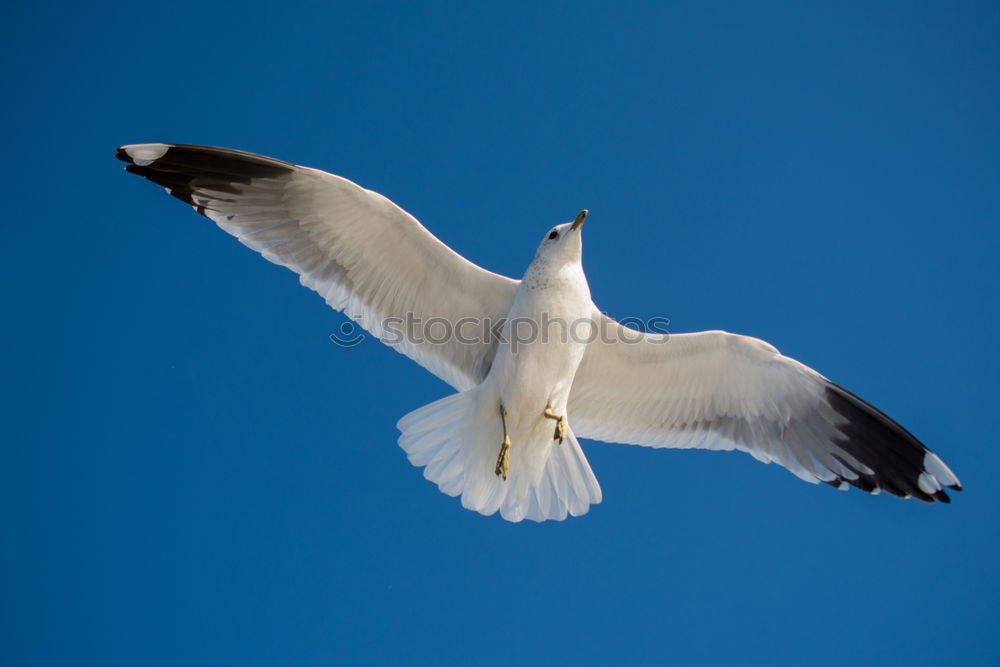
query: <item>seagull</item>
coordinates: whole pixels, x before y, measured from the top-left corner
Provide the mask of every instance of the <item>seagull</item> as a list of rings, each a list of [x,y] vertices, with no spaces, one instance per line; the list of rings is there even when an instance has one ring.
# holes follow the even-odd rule
[[[383,342],[409,357],[457,391],[408,414],[398,421],[399,444],[412,464],[449,496],[461,496],[462,507],[513,522],[555,520],[582,515],[602,499],[601,489],[577,438],[654,447],[742,451],[765,463],[776,462],[807,482],[949,503],[945,487],[961,491],[960,481],[939,457],[885,413],[760,339],[719,331],[678,334],[642,332],[609,319],[593,302],[582,264],[582,230],[587,211],[546,231],[521,281],[484,270],[453,251],[395,203],[340,176],[251,153],[199,145],[148,143],[121,146],[116,154],[129,171],[157,184],[270,261],[295,271],[303,284]],[[420,323],[454,325],[450,336],[419,335]],[[472,335],[481,322],[491,335]]]

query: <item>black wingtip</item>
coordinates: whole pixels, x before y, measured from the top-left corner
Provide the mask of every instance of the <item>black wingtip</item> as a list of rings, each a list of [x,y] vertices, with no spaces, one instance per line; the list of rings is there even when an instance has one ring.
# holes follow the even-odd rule
[[[242,187],[256,179],[274,178],[287,175],[295,169],[294,165],[268,157],[229,149],[196,145],[155,143],[126,145],[118,148],[115,157],[127,163],[126,171],[143,177],[166,188],[171,195],[195,207],[203,215],[207,208],[195,201],[196,192],[207,189],[216,194],[221,193],[237,194],[242,191]]]
[[[950,503],[950,498],[942,488],[929,493],[919,486],[921,475],[930,474],[925,465],[927,455],[933,456],[927,447],[908,431],[881,411],[846,389],[829,382],[826,388],[826,397],[830,406],[844,421],[836,426],[842,435],[834,441],[847,454],[872,472],[866,473],[853,467],[843,458],[837,457],[840,462],[857,473],[857,478],[843,481],[869,492],[879,489],[900,497],[912,497],[928,503],[935,502]],[[945,485],[960,491],[961,486]]]

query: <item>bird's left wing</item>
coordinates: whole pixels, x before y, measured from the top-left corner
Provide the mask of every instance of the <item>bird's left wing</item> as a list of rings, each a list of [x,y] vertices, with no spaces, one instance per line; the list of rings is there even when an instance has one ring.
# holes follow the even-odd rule
[[[385,343],[402,352],[460,391],[483,380],[491,364],[495,343],[490,337],[442,331],[463,322],[494,323],[507,315],[518,282],[480,268],[448,248],[415,219],[386,198],[332,174],[249,153],[213,147],[176,144],[137,144],[120,147],[117,157],[130,164],[125,169],[158,184],[271,261],[298,272],[302,284],[318,292],[330,306],[346,314]]]
[[[765,462],[776,462],[806,481],[827,483],[845,489],[848,483],[869,492],[884,490],[898,496],[949,502],[943,487],[962,488],[952,471],[909,432],[876,408],[759,339],[717,331],[671,335],[642,333],[626,327],[594,311],[595,331],[573,383],[569,401],[569,419],[575,434],[585,438],[655,447],[742,450]]]

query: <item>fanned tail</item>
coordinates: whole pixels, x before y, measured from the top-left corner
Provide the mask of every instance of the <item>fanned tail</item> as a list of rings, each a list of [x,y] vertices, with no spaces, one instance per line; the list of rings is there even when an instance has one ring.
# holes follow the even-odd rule
[[[495,467],[503,435],[498,402],[477,387],[444,398],[416,410],[403,417],[397,425],[401,433],[399,444],[415,467],[424,467],[424,477],[437,484],[441,491],[453,497],[461,495],[463,507],[490,516],[498,511],[505,520],[517,522],[527,518],[536,521],[565,519],[567,515],[578,516],[587,512],[590,505],[601,501],[601,490],[576,438],[568,428],[566,440],[560,445],[551,440],[551,427],[544,423],[545,437],[536,445],[513,438],[507,481],[495,476]]]

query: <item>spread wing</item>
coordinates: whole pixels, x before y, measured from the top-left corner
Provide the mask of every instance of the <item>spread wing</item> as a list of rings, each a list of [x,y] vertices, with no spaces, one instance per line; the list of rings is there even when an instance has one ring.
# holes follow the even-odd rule
[[[137,144],[120,147],[117,157],[128,163],[127,170],[165,187],[168,193],[190,205],[265,258],[299,273],[301,283],[320,294],[331,307],[344,313],[374,335],[461,391],[479,383],[490,369],[495,343],[484,336],[480,342],[460,342],[445,334],[432,328],[471,317],[496,322],[508,314],[518,282],[485,270],[458,255],[427,231],[417,220],[384,197],[338,176],[257,155],[220,148],[175,144]]]
[[[638,333],[596,312],[595,317],[599,335],[588,345],[572,387],[568,411],[574,432],[583,437],[604,441],[668,448],[694,448],[745,451],[764,463],[777,462],[805,481],[827,483],[844,489],[849,484],[873,493],[883,490],[898,496],[949,502],[944,486],[960,491],[962,485],[948,467],[909,432],[876,408],[802,364],[779,353],[773,346],[754,338],[717,331],[671,335]]]

